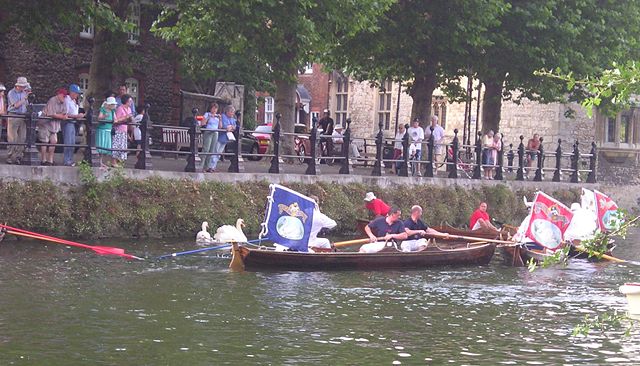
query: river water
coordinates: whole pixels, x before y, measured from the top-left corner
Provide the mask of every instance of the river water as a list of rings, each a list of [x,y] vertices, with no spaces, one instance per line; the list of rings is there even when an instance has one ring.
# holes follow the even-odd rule
[[[300,364],[343,365],[445,365],[569,365],[640,364],[640,325],[635,326],[628,337],[624,335],[627,323],[604,332],[592,331],[588,337],[570,335],[585,316],[625,311],[626,300],[617,288],[625,282],[640,281],[640,266],[573,260],[568,267],[542,268],[531,273],[525,268],[509,268],[496,261],[483,267],[371,272],[256,272],[232,273],[227,270],[228,259],[198,255],[165,260],[129,261],[114,257],[102,257],[80,249],[28,241],[3,241],[0,246],[0,365],[296,365]],[[116,244],[148,258],[194,246],[183,243],[152,241]],[[629,238],[620,242],[616,254],[622,258],[640,260],[640,231]]]

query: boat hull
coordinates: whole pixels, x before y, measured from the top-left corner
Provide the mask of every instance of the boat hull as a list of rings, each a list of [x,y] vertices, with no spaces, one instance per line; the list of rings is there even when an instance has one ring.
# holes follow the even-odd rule
[[[263,249],[250,249],[246,247],[239,247],[239,252],[243,260],[245,269],[259,269],[264,268],[307,271],[324,270],[369,270],[423,268],[442,266],[486,265],[490,262],[496,248],[495,244],[483,244],[467,248],[441,249],[434,247],[417,252],[401,252],[394,249],[373,253],[343,252],[319,253],[291,252],[279,252]]]

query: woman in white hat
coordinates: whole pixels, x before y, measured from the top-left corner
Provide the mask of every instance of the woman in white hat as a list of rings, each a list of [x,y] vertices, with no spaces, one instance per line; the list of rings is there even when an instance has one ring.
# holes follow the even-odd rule
[[[112,134],[113,122],[115,119],[115,111],[118,103],[114,97],[110,96],[105,101],[100,109],[98,119],[99,124],[96,130],[96,135],[95,140],[97,151],[100,155],[101,165],[105,166],[102,161],[102,157],[105,156],[111,157],[112,155],[111,151],[112,145]]]

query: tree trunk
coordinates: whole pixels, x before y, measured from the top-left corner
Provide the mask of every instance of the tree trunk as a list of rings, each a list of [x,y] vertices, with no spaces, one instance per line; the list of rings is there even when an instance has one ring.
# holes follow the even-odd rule
[[[296,92],[297,85],[293,76],[290,80],[276,80],[275,113],[279,113],[282,115],[281,122],[281,132],[294,133]],[[287,136],[281,135],[281,154],[291,155],[295,155],[293,138],[293,134]]]
[[[482,106],[482,132],[486,133],[487,131],[492,130],[495,132],[499,132],[499,126],[501,115],[503,80],[484,80],[485,88],[484,96]]]
[[[411,115],[411,121],[406,121],[406,123],[411,123],[416,117],[420,119],[422,127],[428,126],[430,122],[429,120],[431,115],[432,101],[433,93],[436,87],[436,74],[434,73],[426,75],[416,75],[416,77],[410,91],[410,95],[413,101]]]

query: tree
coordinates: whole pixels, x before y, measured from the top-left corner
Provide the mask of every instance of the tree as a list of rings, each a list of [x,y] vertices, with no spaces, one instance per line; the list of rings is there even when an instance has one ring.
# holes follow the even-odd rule
[[[347,73],[360,80],[368,80],[380,85],[383,80],[406,82],[407,90],[413,101],[412,118],[419,117],[424,125],[428,125],[428,118],[431,113],[431,101],[434,90],[439,87],[444,87],[451,96],[460,96],[461,89],[459,79],[472,73],[469,67],[472,60],[471,50],[489,46],[487,39],[483,37],[489,27],[494,26],[507,5],[501,0],[475,0],[419,1],[401,0],[394,4],[378,21],[378,27],[373,31],[366,29],[341,44],[332,55],[330,66],[337,68],[344,67]]]
[[[375,18],[384,12],[392,0],[381,0],[374,2],[366,0],[326,0],[320,2],[309,0],[193,0],[177,2],[175,8],[167,8],[154,28],[163,38],[176,41],[185,56],[184,62],[188,64],[195,62],[209,63],[208,58],[212,58],[217,73],[224,77],[235,76],[235,80],[252,81],[257,86],[264,80],[272,81],[275,86],[275,110],[282,114],[282,128],[284,132],[293,132],[295,117],[295,100],[298,70],[308,62],[320,61],[334,47],[361,30],[375,28]],[[283,149],[286,154],[293,154],[293,138],[283,139]],[[172,20],[176,23],[170,25],[161,24]],[[194,69],[194,64],[187,69]]]
[[[110,89],[114,65],[118,64],[118,55],[126,54],[126,48],[123,43],[117,41],[119,35],[123,35],[132,29],[134,25],[126,21],[126,13],[131,0],[109,0],[105,1],[89,0],[71,0],[62,2],[50,1],[18,1],[0,0],[0,9],[5,10],[0,25],[0,31],[5,31],[22,24],[28,19],[28,26],[19,26],[20,33],[24,40],[40,47],[46,52],[68,52],[59,40],[59,34],[60,30],[79,32],[89,19],[95,27],[94,39],[90,69],[90,82],[87,96],[95,96],[100,100],[104,91]]]
[[[509,6],[501,16],[497,25],[490,27],[484,35],[488,42],[487,46],[476,48],[473,52],[473,67],[485,87],[483,107],[483,127],[485,131],[491,129],[498,131],[502,100],[513,100],[517,102],[524,98],[544,102],[563,101],[579,99],[585,94],[582,88],[567,89],[563,83],[534,74],[537,69],[558,69],[578,77],[598,74],[614,61],[622,62],[638,57],[637,36],[640,24],[640,3],[629,1],[571,0],[561,1],[551,0],[529,1],[509,0]]]

